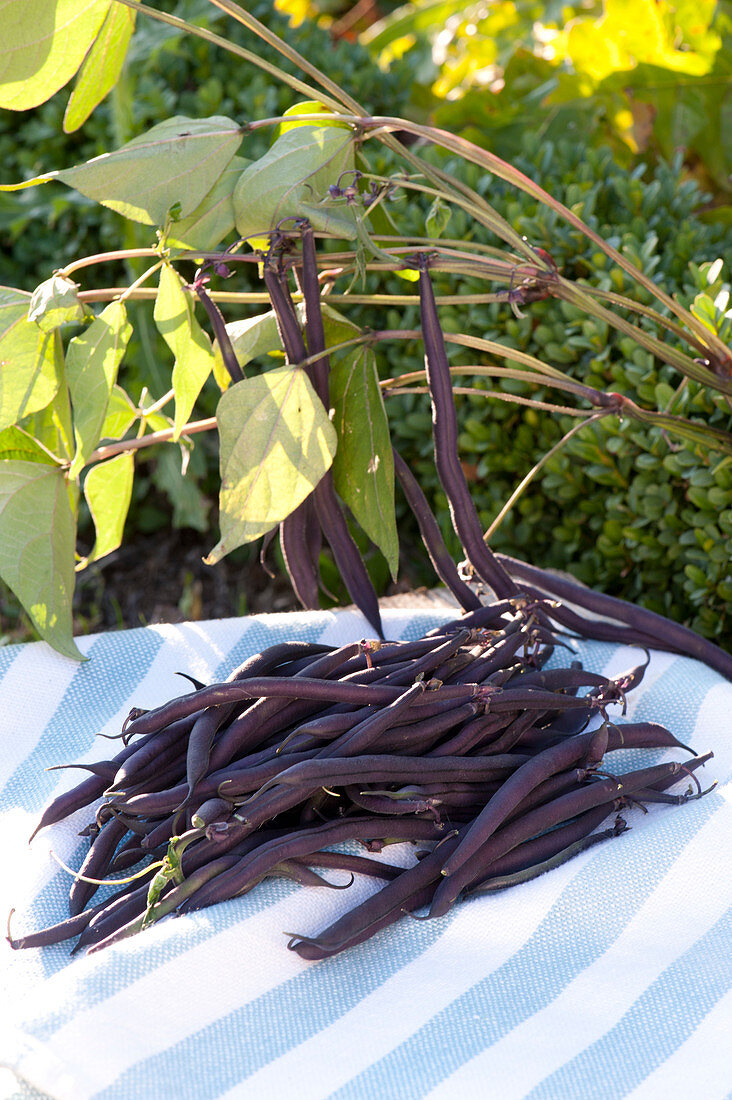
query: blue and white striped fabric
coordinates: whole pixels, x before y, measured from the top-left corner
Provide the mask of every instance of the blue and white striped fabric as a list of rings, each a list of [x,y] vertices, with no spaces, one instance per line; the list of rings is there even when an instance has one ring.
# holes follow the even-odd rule
[[[69,955],[69,945],[17,952],[1,944],[0,1094],[28,1098],[46,1094],[61,1100],[234,1100],[292,1095],[301,1100],[380,1098],[582,1100],[728,1097],[732,1089],[732,686],[697,662],[655,653],[643,683],[629,698],[628,719],[661,721],[697,750],[715,749],[702,781],[719,783],[711,795],[682,807],[654,806],[627,814],[632,830],[529,884],[462,904],[437,921],[403,921],[340,957],[313,964],[286,950],[286,933],[315,934],[378,885],[360,879],[346,892],[308,889],[280,880],[266,882],[244,897],[180,919],[166,919],[139,936],[90,957]],[[282,639],[306,639],[338,644],[370,633],[359,614],[344,612],[264,616],[125,631],[80,639],[89,663],[76,665],[39,643],[0,649],[0,798],[3,867],[0,876],[0,914],[14,906],[13,934],[36,929],[65,916],[69,878],[49,856],[49,848],[77,867],[84,849],[77,833],[90,814],[42,831],[29,848],[27,839],[49,798],[79,781],[80,772],[43,770],[54,763],[103,758],[109,744],[95,735],[118,732],[130,706],[152,707],[186,690],[176,670],[207,681],[222,677],[246,656]],[[614,674],[637,663],[638,652],[597,643],[580,645],[579,655],[590,669]],[[384,615],[390,637],[416,638],[452,612],[390,610]],[[673,754],[626,754],[626,761],[655,762]]]

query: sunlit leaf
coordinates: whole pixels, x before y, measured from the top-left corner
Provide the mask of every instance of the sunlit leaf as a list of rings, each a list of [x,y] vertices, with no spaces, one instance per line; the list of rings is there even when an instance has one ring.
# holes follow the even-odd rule
[[[243,170],[252,162],[248,159],[238,156],[234,156],[211,190],[189,216],[174,223],[167,236],[167,244],[172,247],[181,247],[206,251],[212,250],[233,231],[235,225],[233,199],[233,193]]]
[[[25,110],[43,103],[68,82],[80,66],[106,15],[111,0],[0,0],[0,107],[15,110]]]
[[[66,357],[66,371],[74,412],[74,433],[76,449],[69,476],[76,478],[101,438],[111,390],[116,380],[119,365],[124,355],[132,331],[124,304],[118,301],[109,304],[84,332],[70,341]]]
[[[315,230],[349,238],[355,235],[354,219],[349,208],[341,201],[332,200],[328,188],[337,184],[343,173],[354,168],[353,140],[350,132],[341,126],[308,124],[290,129],[279,137],[264,156],[244,170],[234,193],[234,205],[237,230],[242,237],[252,238],[251,244],[257,248],[264,237],[285,218],[307,217]]]
[[[161,123],[113,152],[104,154],[73,168],[50,172],[18,184],[0,186],[0,191],[12,191],[57,179],[129,219],[150,225],[163,225],[171,207],[178,203],[181,218],[191,214],[212,188],[233,157],[241,141],[240,129],[231,119],[217,116],[199,120],[178,116]]]
[[[154,309],[154,318],[156,325],[175,357],[172,379],[175,396],[174,440],[178,438],[189,417],[198,396],[214,365],[214,358],[209,337],[203,331],[195,318],[191,298],[184,293],[182,279],[171,266],[167,264],[161,270],[159,289]]]
[[[209,564],[214,564],[236,547],[250,542],[271,530],[291,513],[312,491],[331,466],[336,447],[336,434],[327,414],[302,368],[283,366],[237,383],[222,394],[217,411],[220,441],[221,487],[220,502],[220,540],[205,560]]]
[[[49,405],[59,388],[58,357],[59,347],[55,333],[44,333],[27,318],[31,295],[11,288],[0,287],[0,430]]]
[[[83,489],[85,498],[94,522],[96,537],[92,552],[77,566],[78,570],[118,549],[121,543],[125,520],[129,509],[134,475],[134,460],[132,452],[125,452],[91,467],[85,479]]]
[[[134,29],[136,13],[130,8],[118,3],[113,3],[93,44],[83,62],[65,112],[63,126],[65,132],[72,132],[83,124],[95,108],[106,96],[116,83],[122,68],[130,39]]]
[[[42,637],[61,653],[76,660],[82,658],[73,640],[71,604],[74,587],[74,561],[75,523],[63,470],[36,461],[0,461],[0,576],[20,601]]]
[[[359,346],[332,357],[331,384],[331,399],[335,411],[334,424],[338,438],[338,445],[333,464],[333,474],[335,487],[361,527],[384,554],[394,579],[398,570],[398,538],[394,508],[394,469],[392,448],[387,417],[377,375],[374,352],[370,347]]]
[[[11,426],[0,432],[0,461],[17,460],[31,462],[37,462],[54,465],[54,459],[42,445],[28,432],[16,426]]]
[[[252,360],[262,355],[281,350],[281,344],[274,310],[263,314],[237,321],[228,323],[226,329],[239,365],[243,368]],[[230,383],[230,377],[224,366],[218,342],[214,341],[215,375],[222,389],[226,389]]]
[[[296,103],[284,112],[283,119],[287,120],[280,123],[276,131],[277,137],[292,129],[313,124],[312,120],[301,120],[299,116],[305,115],[330,114],[327,107],[315,100],[309,100]]]
[[[66,277],[56,273],[49,279],[40,284],[32,294],[28,311],[28,320],[34,322],[44,332],[49,332],[65,323],[81,322],[91,315],[91,311],[78,297],[78,285]]]
[[[120,385],[114,384],[110,393],[106,414],[100,435],[101,439],[119,440],[123,438],[137,418],[137,409],[124,389]]]

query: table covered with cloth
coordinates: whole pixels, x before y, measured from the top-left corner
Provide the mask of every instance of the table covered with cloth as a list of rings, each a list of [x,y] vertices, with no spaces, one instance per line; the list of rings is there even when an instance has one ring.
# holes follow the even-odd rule
[[[300,1100],[375,1098],[599,1100],[729,1096],[732,1083],[732,685],[697,661],[654,652],[642,684],[629,695],[626,720],[661,722],[698,753],[713,748],[715,756],[699,773],[703,786],[718,782],[712,793],[682,806],[652,805],[625,813],[630,831],[527,883],[462,902],[438,920],[402,919],[355,948],[320,962],[306,962],[287,948],[288,933],[315,935],[381,884],[359,875],[347,891],[316,889],[273,877],[238,899],[154,924],[141,934],[92,955],[69,955],[72,943],[21,951],[0,945],[0,1095],[28,1098],[47,1095],[62,1100],[203,1100],[293,1096]],[[58,763],[106,759],[118,750],[97,735],[118,733],[131,707],[151,708],[190,689],[175,673],[184,672],[206,683],[223,680],[244,658],[282,640],[304,640],[336,645],[372,634],[359,613],[344,611],[256,616],[104,633],[78,639],[87,663],[73,663],[39,642],[0,648],[0,806],[2,838],[1,919],[14,907],[13,936],[40,928],[66,917],[70,878],[48,851],[77,868],[89,843],[77,835],[93,814],[89,809],[28,839],[49,799],[79,782],[82,771],[44,770]],[[415,639],[456,613],[438,609],[385,611],[385,633],[393,639]],[[611,676],[643,659],[642,652],[602,643],[571,643],[586,667]],[[685,757],[676,750],[635,750],[629,767]],[[403,844],[387,858],[406,865],[414,861],[413,849]],[[551,661],[567,663],[566,650],[557,651]]]

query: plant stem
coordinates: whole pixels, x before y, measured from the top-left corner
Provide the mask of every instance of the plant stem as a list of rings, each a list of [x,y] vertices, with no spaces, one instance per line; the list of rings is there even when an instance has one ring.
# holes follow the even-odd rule
[[[557,405],[498,391],[484,390],[470,387],[452,386],[452,394],[458,394],[500,400],[509,403],[519,404],[539,410],[551,412],[560,415],[572,416],[576,418],[580,417],[586,419],[596,414],[591,410],[581,410],[571,407]],[[386,391],[386,396],[400,396],[406,394],[425,394],[429,392],[426,387],[412,386],[405,386]],[[608,413],[614,411],[609,409]]]
[[[139,248],[135,249],[123,249],[87,256],[72,262],[58,273],[66,278],[76,271],[95,264],[114,261],[126,261],[132,258],[141,258],[159,256],[159,250],[155,248]]]
[[[136,450],[172,440],[175,433],[174,428],[161,430],[135,439],[125,440],[110,444],[104,445],[93,452],[87,461],[87,465],[105,460],[118,454]],[[178,433],[181,437],[215,429],[217,425],[216,416],[187,424]],[[153,410],[149,408],[148,414]]]

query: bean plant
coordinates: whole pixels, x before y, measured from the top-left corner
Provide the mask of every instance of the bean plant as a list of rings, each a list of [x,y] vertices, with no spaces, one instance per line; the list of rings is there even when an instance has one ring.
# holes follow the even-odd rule
[[[42,103],[76,77],[64,120],[67,132],[81,126],[118,79],[138,17],[162,21],[234,54],[242,63],[242,80],[251,64],[292,89],[292,106],[282,114],[266,118],[172,117],[98,158],[19,182],[3,182],[6,192],[58,181],[149,230],[149,245],[82,256],[49,275],[34,293],[0,287],[0,578],[16,593],[41,636],[68,657],[80,658],[72,634],[71,604],[75,573],[119,547],[134,482],[136,453],[149,446],[177,444],[186,454],[202,432],[218,432],[221,476],[219,534],[204,559],[212,565],[244,543],[278,537],[288,575],[303,606],[317,607],[322,587],[320,549],[327,543],[352,599],[380,634],[378,603],[353,537],[354,523],[384,555],[395,577],[399,566],[395,479],[417,515],[436,570],[468,608],[477,602],[472,565],[481,560],[473,529],[457,530],[469,502],[452,509],[457,533],[471,563],[459,577],[433,536],[419,485],[392,446],[387,407],[390,396],[428,389],[427,369],[393,376],[376,365],[398,341],[441,342],[440,307],[499,303],[508,320],[530,316],[532,303],[550,298],[619,332],[630,345],[729,402],[732,394],[731,315],[715,269],[707,272],[689,309],[663,290],[640,255],[632,259],[513,165],[452,132],[402,118],[374,114],[232,0],[209,1],[253,34],[251,50],[158,8],[131,0],[3,0],[4,32],[0,55],[0,108],[22,111]],[[470,331],[445,332],[448,348],[469,349],[475,362],[447,368],[453,391],[509,400],[576,421],[551,453],[589,421],[627,418],[659,429],[671,450],[681,438],[726,457],[732,454],[731,433],[570,376],[549,352],[540,358]],[[521,235],[485,195],[445,168],[450,156],[525,193],[597,248],[598,267],[622,270],[636,295],[561,271],[550,251]],[[134,401],[125,388],[124,356],[135,337],[127,308],[131,301],[150,302],[152,319],[172,355],[171,387],[160,399]],[[100,286],[96,269],[119,259],[146,261],[145,271],[127,286]],[[95,523],[96,540],[88,555],[76,551],[76,527],[82,497]],[[400,223],[400,208],[417,197],[430,203],[418,233]],[[492,236],[490,245],[449,233],[453,211]],[[383,317],[420,303],[423,328],[393,327]],[[215,417],[197,416],[199,395],[212,384],[221,390]],[[454,293],[429,300],[431,271],[454,279]],[[258,56],[257,39],[276,49],[299,76]],[[261,290],[237,288],[243,269],[259,273]],[[484,379],[520,383],[521,392],[485,389]],[[379,293],[378,283],[397,274],[404,292]],[[372,324],[355,323],[351,307],[368,307]],[[260,132],[272,137],[261,155]],[[247,155],[254,134],[258,154]],[[94,269],[94,289],[83,285]]]

